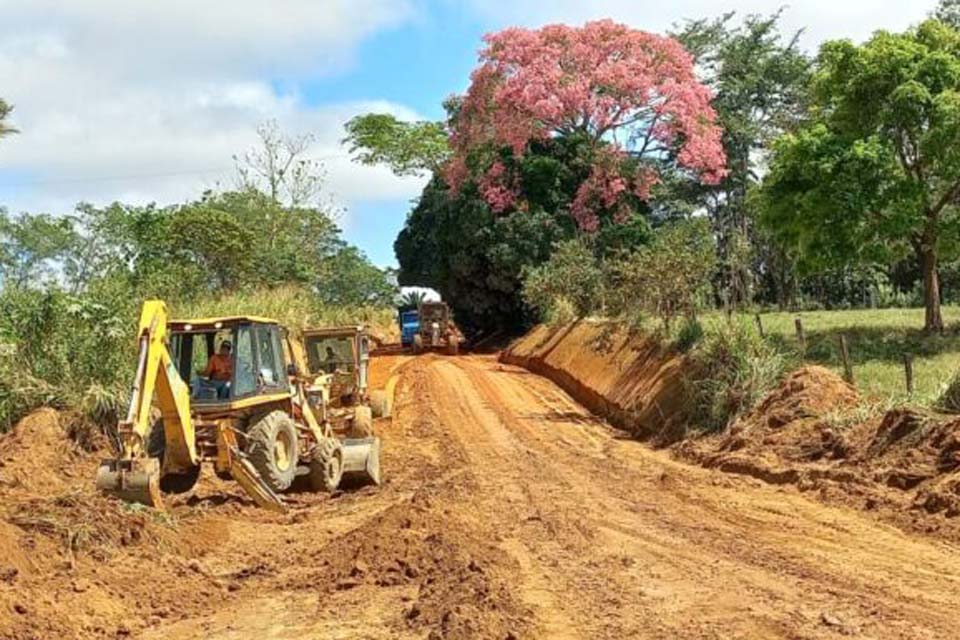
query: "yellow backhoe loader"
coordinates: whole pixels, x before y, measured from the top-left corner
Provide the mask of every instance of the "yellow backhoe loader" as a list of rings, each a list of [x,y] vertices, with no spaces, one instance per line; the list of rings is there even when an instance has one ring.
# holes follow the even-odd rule
[[[261,507],[282,511],[285,507],[279,494],[291,486],[298,475],[308,476],[310,487],[316,490],[334,490],[345,473],[379,485],[380,479],[378,438],[338,440],[325,416],[329,392],[317,403],[315,391],[310,399],[319,410],[316,414],[298,377],[286,331],[273,319],[251,316],[237,316],[170,321],[163,301],[146,301],[143,306],[138,331],[139,357],[128,414],[117,428],[118,457],[103,462],[97,471],[97,488],[126,500],[163,508],[163,492],[187,492],[197,483],[202,462],[212,462],[218,476],[234,478]],[[215,353],[220,355],[216,376],[208,375]]]

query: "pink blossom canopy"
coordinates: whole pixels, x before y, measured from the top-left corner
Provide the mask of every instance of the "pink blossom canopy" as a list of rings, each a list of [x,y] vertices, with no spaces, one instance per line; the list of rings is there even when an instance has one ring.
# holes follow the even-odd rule
[[[590,176],[581,186],[571,211],[585,231],[597,225],[595,209],[617,207],[621,194],[631,193],[646,201],[659,177],[649,165],[627,176],[616,170],[617,158],[655,158],[671,152],[679,166],[690,171],[706,183],[717,183],[725,174],[725,157],[709,89],[696,79],[692,57],[677,41],[604,20],[586,23],[581,29],[556,24],[538,29],[511,28],[486,36],[478,67],[452,127],[451,141],[455,154],[446,169],[446,177],[452,188],[459,189],[468,174],[466,156],[477,146],[509,147],[517,158],[524,154],[530,141],[575,133],[587,134],[599,151]],[[515,193],[500,163],[494,163],[477,184],[493,209],[501,211],[515,203]]]

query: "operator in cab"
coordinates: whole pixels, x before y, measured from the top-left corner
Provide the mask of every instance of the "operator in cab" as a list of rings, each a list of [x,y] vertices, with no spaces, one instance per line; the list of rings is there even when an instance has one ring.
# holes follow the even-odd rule
[[[323,367],[327,374],[331,374],[335,373],[338,366],[337,355],[329,344],[326,348],[326,352]]]
[[[200,373],[201,377],[206,378],[210,387],[215,388],[218,399],[225,399],[229,397],[229,384],[232,378],[232,357],[231,359],[232,346],[231,342],[227,340],[223,340],[220,344],[218,352],[209,358],[206,368]]]

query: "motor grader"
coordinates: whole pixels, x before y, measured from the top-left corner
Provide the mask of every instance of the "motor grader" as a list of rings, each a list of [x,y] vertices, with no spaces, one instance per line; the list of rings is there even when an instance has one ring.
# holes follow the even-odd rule
[[[417,312],[419,324],[418,330],[412,337],[412,350],[415,355],[427,351],[442,351],[450,355],[457,355],[459,350],[460,336],[452,320],[449,307],[445,302],[437,301],[422,301],[418,306]]]
[[[373,417],[389,417],[390,407],[386,391],[369,389],[370,338],[364,326],[338,326],[340,327],[308,328],[303,331],[302,342],[296,343],[300,369],[307,371],[306,390],[314,408],[326,407],[325,414],[338,436],[353,438],[370,437],[373,433]],[[329,393],[329,402],[322,402],[323,393]]]
[[[138,328],[139,357],[128,412],[117,428],[118,457],[103,462],[97,472],[96,487],[127,501],[163,508],[163,493],[189,491],[198,481],[202,463],[211,463],[218,476],[234,479],[262,507],[282,511],[285,507],[279,494],[289,488],[297,476],[305,475],[314,490],[335,490],[345,473],[379,485],[379,439],[371,437],[339,440],[323,416],[330,397],[321,380],[312,392],[312,403],[321,409],[317,415],[298,376],[287,331],[275,320],[250,315],[170,321],[163,301],[145,301]],[[202,376],[205,365],[227,344],[231,345],[229,380],[212,380]]]

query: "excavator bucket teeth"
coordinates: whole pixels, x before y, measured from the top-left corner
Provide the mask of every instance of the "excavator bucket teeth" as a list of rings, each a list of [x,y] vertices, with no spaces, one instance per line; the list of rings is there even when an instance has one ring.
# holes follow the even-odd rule
[[[255,502],[260,507],[280,513],[286,512],[286,506],[280,497],[265,483],[251,463],[235,449],[231,454],[230,472],[232,476]]]
[[[345,439],[341,441],[343,452],[343,466],[344,478],[351,480],[379,486],[381,482],[380,461],[380,439],[376,436],[367,438]]]
[[[160,466],[158,458],[139,458],[137,459],[115,459],[103,461],[98,469],[96,479],[96,487],[103,492],[117,497],[126,502],[138,503],[159,509],[164,508],[160,486]]]

